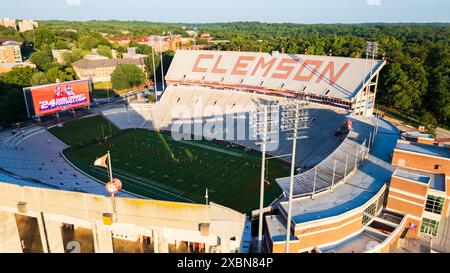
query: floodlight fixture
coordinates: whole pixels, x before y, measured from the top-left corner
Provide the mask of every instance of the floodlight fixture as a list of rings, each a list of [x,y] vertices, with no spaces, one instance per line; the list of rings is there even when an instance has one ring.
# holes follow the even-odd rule
[[[269,103],[265,104],[260,104],[255,107],[250,113],[250,122],[250,128],[253,132],[253,136],[262,141],[256,143],[257,145],[261,145],[262,160],[261,169],[260,192],[259,220],[258,235],[258,252],[262,252],[262,236],[263,218],[264,196],[265,171],[266,151],[266,144],[270,143],[271,136],[275,135],[278,131],[277,128],[279,124],[279,105],[275,103]]]
[[[308,138],[304,130],[308,128],[309,122],[309,113],[307,109],[308,105],[308,97],[299,97],[292,102],[288,104],[282,106],[281,121],[280,131],[289,132],[287,139],[293,141],[292,147],[291,160],[290,179],[290,183],[288,205],[288,214],[286,234],[286,239],[285,252],[289,253],[290,236],[292,213],[293,186],[294,180],[295,161],[296,153],[296,143],[297,139]]]

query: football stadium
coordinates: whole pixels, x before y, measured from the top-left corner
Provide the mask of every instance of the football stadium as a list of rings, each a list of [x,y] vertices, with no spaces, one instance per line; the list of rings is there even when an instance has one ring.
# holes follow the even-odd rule
[[[278,53],[198,50],[177,50],[165,78],[167,86],[156,102],[149,102],[143,93],[133,93],[99,106],[90,99],[91,81],[82,80],[25,88],[24,95],[28,113],[36,124],[1,132],[0,140],[0,252],[70,252],[75,249],[80,252],[218,252],[222,253],[275,252],[395,252],[410,239],[426,236],[439,237],[446,224],[450,194],[450,157],[448,149],[435,145],[432,137],[427,136],[405,139],[394,125],[377,116],[375,112],[379,73],[385,64],[385,60]],[[283,110],[300,103],[305,117],[303,126],[294,133],[281,127],[286,119]],[[264,123],[259,123],[259,109],[263,109]],[[435,239],[435,249],[439,249],[440,240]],[[294,171],[290,176],[292,159]],[[293,152],[293,139],[297,143]]]

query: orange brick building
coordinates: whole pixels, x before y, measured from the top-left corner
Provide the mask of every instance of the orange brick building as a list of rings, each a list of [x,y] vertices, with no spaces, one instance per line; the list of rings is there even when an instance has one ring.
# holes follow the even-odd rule
[[[432,139],[424,139],[418,138],[416,142],[400,140],[398,141],[393,154],[392,165],[398,168],[393,174],[390,182],[388,199],[387,204],[388,209],[406,214],[408,218],[407,225],[407,237],[417,238],[420,233],[436,236],[442,218],[447,216],[450,197],[450,150],[444,147],[440,147],[432,144]]]

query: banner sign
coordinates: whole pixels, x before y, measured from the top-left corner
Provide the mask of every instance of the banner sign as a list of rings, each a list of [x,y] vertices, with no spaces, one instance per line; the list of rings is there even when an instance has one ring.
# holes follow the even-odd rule
[[[65,82],[56,84],[33,87],[30,88],[31,91],[32,101],[34,108],[35,115],[44,115],[69,109],[79,108],[90,104],[90,98],[89,94],[90,90],[89,85],[89,80],[79,81]]]

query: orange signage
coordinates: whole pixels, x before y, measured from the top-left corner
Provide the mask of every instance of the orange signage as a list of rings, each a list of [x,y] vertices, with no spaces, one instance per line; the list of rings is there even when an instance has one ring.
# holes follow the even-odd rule
[[[89,81],[75,81],[35,87],[31,87],[31,92],[35,114],[38,115],[44,115],[69,109],[77,108],[88,105],[90,104],[89,89]]]
[[[219,74],[225,74],[230,73],[233,75],[252,76],[261,70],[263,73],[263,77],[269,77],[275,79],[286,79],[293,74],[293,80],[307,82],[311,81],[314,75],[317,75],[316,83],[321,82],[325,77],[329,79],[330,84],[335,84],[347,69],[350,63],[344,63],[338,68],[334,61],[327,62],[316,60],[308,60],[302,61],[290,58],[284,58],[275,66],[275,58],[268,60],[263,57],[248,56],[244,55],[239,56],[236,62],[230,67],[224,67],[222,63],[223,55],[207,54],[199,54],[197,57],[191,70],[193,72]],[[255,67],[251,70],[248,68]]]

